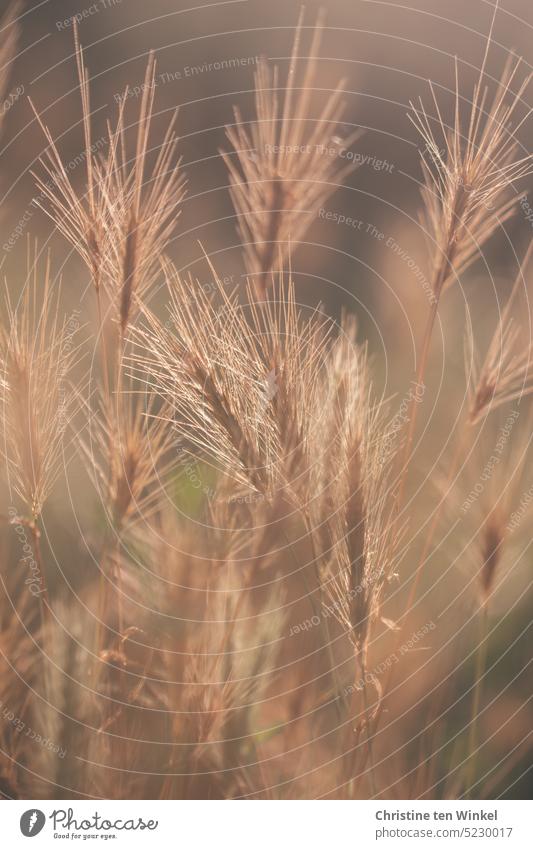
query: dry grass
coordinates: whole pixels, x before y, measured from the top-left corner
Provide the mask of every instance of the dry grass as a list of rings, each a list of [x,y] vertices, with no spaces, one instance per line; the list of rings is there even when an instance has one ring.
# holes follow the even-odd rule
[[[454,537],[472,568],[464,581],[476,584],[480,626],[479,648],[469,683],[471,723],[464,746],[439,767],[426,765],[435,740],[416,719],[419,753],[411,759],[412,726],[391,728],[390,716],[404,709],[393,674],[384,675],[374,645],[384,643],[401,673],[419,680],[399,646],[420,624],[420,577],[435,550],[436,527],[451,528],[460,508],[457,481],[469,494],[484,469],[476,434],[517,402],[528,408],[531,351],[516,314],[529,258],[528,251],[481,362],[474,329],[467,319],[465,408],[461,439],[442,479],[440,505],[430,513],[437,475],[427,482],[421,558],[416,528],[405,517],[405,492],[412,473],[417,400],[399,426],[392,399],[382,398],[354,316],[344,315],[338,327],[320,309],[306,311],[298,304],[291,259],[317,209],[346,176],[345,160],[325,155],[342,114],[342,84],[324,102],[314,101],[321,20],[313,30],[307,60],[301,62],[303,18],[299,19],[286,85],[265,59],[256,70],[254,120],[244,122],[238,109],[227,135],[233,150],[224,153],[249,282],[231,291],[206,257],[210,293],[167,257],[185,193],[173,118],[162,138],[152,140],[156,62],[150,56],[137,116],[127,125],[125,92],[103,153],[94,153],[89,75],[76,32],[86,172],[83,191],[71,179],[53,135],[38,117],[47,144],[37,179],[46,213],[84,262],[97,300],[97,330],[70,335],[48,259],[40,275],[36,248],[29,252],[28,275],[19,303],[8,280],[1,340],[2,442],[11,508],[6,522],[22,530],[38,574],[38,609],[24,586],[24,558],[13,540],[2,573],[3,595],[0,610],[1,700],[22,722],[38,727],[36,703],[47,701],[41,726],[68,749],[66,761],[19,741],[10,725],[0,724],[0,791],[5,797],[32,796],[202,798],[270,798],[483,795],[485,783],[476,758],[487,653],[489,610],[502,582],[511,539],[510,516],[519,506],[524,481],[514,472],[527,455],[530,429],[520,421],[509,435],[514,460],[502,462]],[[436,314],[443,295],[477,258],[481,248],[516,209],[515,184],[531,173],[531,158],[520,154],[516,133],[529,116],[518,117],[528,80],[518,83],[519,63],[507,64],[491,99],[486,82],[486,53],[472,97],[464,101],[457,78],[450,125],[433,89],[432,116],[421,103],[410,116],[424,143],[422,221],[428,240],[428,269],[433,295],[420,348],[417,384],[423,387]],[[43,512],[66,486],[61,475],[74,446],[85,477],[102,504],[80,525],[75,605],[56,576],[55,537],[42,544]],[[429,719],[439,716],[442,694],[436,684],[423,698]],[[406,598],[390,602],[404,568],[414,579]],[[99,349],[99,369],[84,373],[91,344]],[[13,27],[0,62],[6,67],[16,47]],[[164,281],[166,313],[149,296]],[[357,133],[338,144],[352,145]]]
[[[317,85],[316,57],[320,42],[322,19],[318,21],[313,33],[307,61],[302,71],[298,59],[301,43],[303,10],[298,24],[286,84],[280,99],[279,68],[272,68],[264,58],[260,60],[255,76],[255,119],[248,128],[237,106],[234,111],[235,122],[226,132],[233,151],[223,154],[230,175],[231,189],[247,269],[259,299],[263,299],[271,283],[271,275],[278,261],[283,262],[302,238],[319,208],[354,167],[328,152],[332,143],[348,149],[359,135],[358,131],[343,139],[336,136],[336,129],[342,115],[342,82],[327,99],[316,115],[312,95]]]

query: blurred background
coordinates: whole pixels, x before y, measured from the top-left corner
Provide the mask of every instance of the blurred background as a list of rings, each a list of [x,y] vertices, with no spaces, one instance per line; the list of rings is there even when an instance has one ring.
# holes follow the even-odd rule
[[[26,5],[20,55],[12,75],[11,92],[23,91],[9,107],[2,150],[3,176],[1,184],[4,270],[17,266],[22,238],[30,232],[46,244],[53,240],[56,261],[68,276],[68,291],[78,300],[85,287],[79,263],[55,237],[45,217],[31,203],[36,193],[32,173],[45,144],[32,111],[30,100],[57,141],[75,185],[84,186],[80,103],[75,60],[72,16],[78,16],[80,37],[90,74],[95,143],[104,143],[105,120],[116,111],[118,96],[129,86],[130,116],[134,122],[148,53],[153,49],[157,60],[156,110],[162,127],[178,105],[180,145],[189,188],[172,253],[179,269],[190,270],[201,282],[207,274],[204,251],[213,259],[220,275],[237,284],[242,279],[243,267],[220,149],[227,148],[224,127],[233,120],[233,105],[238,104],[244,119],[252,117],[254,64],[257,56],[268,56],[286,74],[300,3],[242,1],[194,5],[156,0],[148,5],[132,0],[63,3],[51,1]],[[326,23],[320,52],[318,104],[342,77],[345,81],[344,124],[332,133],[332,145],[358,126],[363,134],[348,153],[361,165],[329,200],[325,211],[352,218],[354,223],[343,224],[325,216],[310,222],[305,246],[296,253],[295,268],[301,302],[324,304],[325,311],[338,318],[343,304],[358,313],[362,333],[377,354],[387,391],[398,391],[396,365],[405,373],[404,355],[414,368],[416,338],[427,309],[425,245],[417,223],[420,184],[419,139],[408,117],[409,106],[420,98],[431,108],[430,79],[443,107],[453,105],[454,60],[457,56],[461,90],[468,99],[482,61],[494,6],[485,0],[440,3],[434,0],[412,3],[330,0],[326,4],[306,3],[303,55],[320,8],[326,9]],[[440,318],[447,331],[437,328],[438,368],[446,356],[448,374],[462,365],[462,353],[446,315],[464,311],[465,298],[480,291],[487,313],[501,298],[502,274],[510,279],[531,233],[531,224],[518,215],[492,242],[469,276],[468,286],[457,287],[444,304]],[[497,78],[510,51],[523,55],[523,74],[530,73],[531,24],[529,3],[505,0],[498,12],[487,65],[488,79]],[[457,332],[462,336],[462,323],[454,322]]]
[[[245,120],[253,117],[253,72],[259,55],[277,63],[284,81],[301,4],[295,0],[237,0],[193,4],[187,0],[75,0],[25,3],[19,52],[11,77],[1,150],[0,197],[2,271],[10,281],[23,280],[27,236],[39,237],[41,247],[53,249],[53,273],[63,278],[65,310],[80,309],[84,324],[94,322],[93,301],[85,268],[35,204],[35,173],[46,143],[31,104],[54,136],[75,185],[82,189],[85,182],[80,100],[74,49],[73,15],[79,19],[79,35],[90,74],[95,143],[105,136],[107,118],[116,114],[118,97],[129,87],[126,115],[135,120],[149,50],[157,60],[154,140],[177,106],[181,156],[189,187],[170,252],[178,268],[209,284],[206,253],[228,285],[243,286],[244,268],[228,188],[228,177],[218,151],[228,148],[224,127],[232,122],[235,103]],[[420,142],[407,114],[420,96],[431,112],[430,79],[445,114],[452,116],[456,56],[461,90],[468,100],[483,60],[494,7],[488,0],[326,0],[306,0],[302,52],[304,56],[320,8],[327,10],[320,55],[316,108],[342,77],[345,89],[344,123],[332,133],[331,146],[358,127],[363,133],[349,151],[360,165],[325,203],[325,215],[310,222],[305,241],[295,252],[293,267],[299,302],[305,307],[319,305],[336,320],[344,307],[357,314],[361,339],[368,339],[379,392],[392,399],[405,397],[415,371],[417,347],[429,303],[424,286],[428,257],[417,219],[420,204]],[[426,400],[417,438],[420,481],[446,467],[465,393],[463,346],[466,309],[471,315],[481,349],[486,343],[532,234],[532,225],[520,211],[499,231],[476,263],[443,299],[433,343]],[[486,763],[512,756],[507,776],[493,790],[513,796],[529,795],[526,742],[532,725],[527,669],[530,661],[531,556],[517,559],[498,596],[491,652],[493,709],[485,720],[484,735],[491,740]],[[436,558],[424,581],[419,624],[439,623],[440,658],[428,662],[396,704],[399,723],[415,701],[420,707],[414,721],[425,722],[424,694],[442,683],[443,711],[464,689],[474,659],[451,663],[474,624],[473,604],[461,562],[442,580],[446,559]],[[502,0],[487,60],[487,79],[496,81],[511,50],[523,57],[523,75],[531,73],[533,9],[529,0]],[[81,581],[75,528],[59,500],[47,519],[50,536],[60,526],[67,541],[54,549],[64,576],[75,585]],[[468,617],[459,632],[453,615],[440,616],[450,602]],[[415,479],[409,503],[409,519],[416,528],[419,506]],[[86,489],[76,494],[78,517],[94,503]],[[526,338],[532,335],[527,299],[521,315]],[[530,137],[530,123],[519,134],[526,152]],[[417,650],[431,654],[431,634]],[[522,115],[530,108],[532,92],[527,89]],[[387,656],[386,636],[375,657]],[[407,562],[401,566],[407,575],[415,564]],[[531,185],[516,187],[530,194]]]

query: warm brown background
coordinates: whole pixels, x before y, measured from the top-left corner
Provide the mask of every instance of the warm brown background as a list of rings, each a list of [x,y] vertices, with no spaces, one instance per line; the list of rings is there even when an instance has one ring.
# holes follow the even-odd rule
[[[142,82],[148,50],[156,52],[159,78],[181,72],[183,78],[158,86],[156,105],[162,121],[178,105],[181,149],[189,183],[189,199],[185,202],[172,252],[176,264],[204,280],[207,274],[200,244],[211,255],[221,275],[239,281],[243,271],[223,164],[217,154],[224,141],[224,125],[232,119],[232,105],[238,103],[245,118],[252,115],[253,65],[185,76],[185,67],[264,54],[286,70],[300,4],[294,0],[258,0],[194,5],[194,0],[106,0],[108,9],[102,3],[48,1],[29,4],[24,18],[20,55],[13,70],[10,91],[23,84],[25,93],[8,112],[2,148],[0,195],[3,270],[14,279],[24,264],[24,238],[8,253],[3,246],[30,206],[35,191],[31,171],[43,149],[43,139],[28,101],[28,95],[57,139],[65,161],[74,161],[82,149],[81,116],[71,28],[61,24],[71,15],[99,6],[79,27],[92,82],[97,137],[105,132],[105,114],[115,109],[115,95]],[[353,150],[392,164],[392,171],[362,166],[328,202],[327,209],[363,220],[394,239],[424,268],[424,243],[416,226],[420,172],[417,136],[405,113],[420,94],[430,106],[429,78],[450,108],[455,55],[458,59],[462,91],[468,98],[483,56],[493,5],[485,0],[415,0],[406,3],[369,0],[307,0],[305,22],[312,27],[319,6],[328,8],[320,62],[320,87],[327,92],[341,76],[346,79],[345,133],[358,125],[366,131]],[[406,376],[413,372],[415,344],[427,306],[425,294],[404,262],[366,232],[316,219],[294,260],[300,301],[307,303],[324,302],[326,310],[337,317],[343,304],[358,312],[362,336],[369,338],[381,387],[385,394],[406,393]],[[467,299],[481,337],[496,313],[532,231],[520,213],[491,243],[486,255],[444,301],[436,331],[428,384],[441,401],[430,430],[431,461],[438,464],[453,426],[454,403],[465,393],[461,380],[464,304]],[[524,72],[530,72],[533,55],[533,8],[529,0],[504,0],[497,17],[487,69],[489,76],[497,76],[510,49],[524,56]],[[92,299],[83,297],[88,280],[78,259],[55,233],[43,214],[35,210],[24,233],[38,236],[54,249],[54,268],[64,273],[66,308],[83,304],[84,320],[91,320]],[[519,606],[512,624],[503,622],[493,648],[496,659],[527,625],[530,613],[526,598]],[[524,635],[515,647],[510,668],[503,658],[494,675],[494,685],[503,687],[508,677],[525,666],[530,655]],[[525,712],[495,740],[494,761],[527,734],[528,716]],[[490,717],[494,727],[527,699],[527,680],[520,679],[513,692]],[[529,579],[527,562],[503,589],[498,600],[502,610],[521,594]],[[443,593],[457,593],[451,584],[427,602],[425,618],[438,615]],[[73,579],[79,564],[65,549],[63,569]],[[60,507],[49,519],[51,529],[63,521]],[[73,181],[83,187],[83,166],[73,170]],[[514,789],[512,794],[527,794],[526,777]],[[468,609],[468,598],[461,597],[458,603]],[[422,458],[420,474],[426,476]]]

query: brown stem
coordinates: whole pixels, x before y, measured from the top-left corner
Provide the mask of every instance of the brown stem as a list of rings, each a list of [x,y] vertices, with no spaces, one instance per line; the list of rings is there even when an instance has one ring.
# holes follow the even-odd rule
[[[0,514],[0,522],[10,525],[15,524],[19,524],[27,528],[31,534],[32,538],[34,559],[41,577],[41,589],[39,593],[39,604],[43,644],[45,639],[46,626],[50,619],[50,609],[48,603],[48,594],[40,544],[40,531],[36,519],[28,519],[22,516],[7,516],[4,514]],[[44,644],[42,647],[44,652]]]
[[[313,613],[320,621],[323,634],[323,638],[328,656],[328,663],[329,667],[328,672],[332,680],[333,684],[335,708],[340,722],[344,719],[339,703],[339,697],[342,698],[346,707],[345,695],[340,683],[338,676],[330,638],[329,624],[326,618],[322,616],[323,610],[322,604],[317,605],[314,598],[314,590],[310,587],[304,567],[302,567],[290,539],[284,530],[283,534],[293,557],[302,574],[307,597],[312,607]],[[315,560],[315,573],[317,577],[317,587],[322,599],[322,589],[317,565]],[[307,532],[309,533],[306,519],[304,516],[304,522]],[[312,546],[313,550],[313,557],[315,556],[314,551],[314,546]]]
[[[103,381],[104,385],[104,390],[106,401],[109,403],[111,395],[110,390],[108,367],[109,366],[106,340],[101,301],[100,286],[96,287],[96,294],[98,318],[100,341],[100,351]]]
[[[426,322],[416,376],[417,386],[423,385],[429,354],[432,335],[437,315],[442,291],[446,276],[447,261],[443,260],[440,264],[435,275],[433,284],[434,298]],[[409,468],[411,448],[415,430],[418,404],[416,394],[414,392],[410,399],[408,410],[408,430],[404,450],[402,454],[399,485],[395,497],[395,505],[396,513],[400,514],[405,488],[407,473]],[[424,549],[424,554],[417,568],[415,575],[414,584],[410,591],[402,620],[410,608],[414,599],[414,595],[418,586],[425,559],[426,549],[428,545],[427,540]],[[375,724],[377,728],[386,695],[390,689],[395,669],[391,668],[388,674],[388,679],[376,715]],[[432,538],[437,522],[435,517],[428,538]],[[401,633],[400,629],[396,640],[395,651],[397,650]]]
[[[40,531],[35,518],[31,521],[27,522],[27,526],[31,532],[33,544],[34,556],[41,578],[41,589],[38,596],[41,627],[41,646],[44,657],[43,674],[43,684],[45,700],[49,705],[49,687],[47,667],[49,660],[49,654],[47,648],[49,644],[50,610],[48,600],[48,593],[40,542]]]
[[[458,441],[456,450],[452,458],[445,486],[446,493],[441,499],[434,513],[432,521],[424,542],[424,546],[418,563],[413,581],[402,616],[398,621],[401,626],[397,632],[393,653],[398,651],[404,623],[408,613],[412,607],[424,567],[427,561],[428,556],[449,486],[455,475],[460,458],[463,452],[466,439],[470,431],[468,425],[463,431],[461,437]],[[389,670],[384,692],[388,693],[391,689],[396,667],[392,666]]]
[[[119,554],[120,552],[120,543],[117,538],[115,549],[114,576],[115,574],[116,589],[118,594],[117,605],[118,630],[121,637],[124,633],[123,596],[123,590],[122,573]]]
[[[307,533],[310,543],[315,575],[320,597],[320,620],[323,625],[323,634],[326,644],[331,673],[336,693],[336,704],[339,697],[343,703],[347,715],[349,715],[349,703],[345,692],[342,686],[337,672],[337,668],[333,651],[328,619],[324,614],[324,595],[318,562],[319,562],[318,556],[312,535],[311,527],[307,516],[303,510],[303,518]]]
[[[457,444],[456,450],[452,458],[445,486],[445,494],[441,499],[434,513],[432,521],[425,540],[421,556],[416,570],[415,575],[402,618],[404,620],[413,603],[423,569],[427,559],[440,516],[441,511],[446,499],[448,490],[456,471],[457,466],[464,447],[465,438],[469,431],[466,427]]]
[[[466,787],[466,798],[470,797],[476,774],[478,721],[483,679],[485,673],[487,654],[488,632],[488,605],[486,601],[479,612],[479,643],[477,649],[475,679],[467,752]]]
[[[377,797],[377,789],[375,779],[375,765],[373,750],[373,737],[370,722],[370,710],[368,701],[368,697],[366,677],[366,672],[365,649],[362,649],[360,653],[360,662],[363,685],[363,700],[365,719],[368,756],[369,764],[370,768],[369,773],[369,777],[371,792],[373,797]]]
[[[117,628],[119,640],[124,635],[124,626],[122,596],[122,575],[119,563],[120,541],[117,537],[114,547],[110,545],[108,539],[104,540],[100,557],[100,570],[98,600],[97,656],[105,647],[104,637],[107,626],[107,616],[109,607],[108,600],[108,583],[111,578],[111,590],[118,592],[117,607]]]
[[[408,428],[405,445],[402,454],[400,476],[396,498],[396,509],[399,514],[401,510],[408,469],[411,458],[410,454],[415,430],[418,403],[416,393],[411,395],[408,411]],[[424,385],[424,378],[427,365],[432,334],[437,315],[440,298],[436,294],[426,322],[416,377],[416,382],[418,386]]]

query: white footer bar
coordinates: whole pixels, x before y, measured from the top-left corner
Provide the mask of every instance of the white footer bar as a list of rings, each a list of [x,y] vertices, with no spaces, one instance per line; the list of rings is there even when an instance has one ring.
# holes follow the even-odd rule
[[[530,823],[531,803],[524,801],[492,802],[393,801],[389,802],[361,801],[136,801],[11,801],[0,803],[1,845],[9,848],[19,846],[47,847],[68,844],[127,847],[181,847],[185,849],[229,847],[233,849],[301,849],[366,849],[371,846],[381,847],[438,848],[450,845],[475,849],[486,847],[518,847],[522,849],[533,845],[533,829]]]

